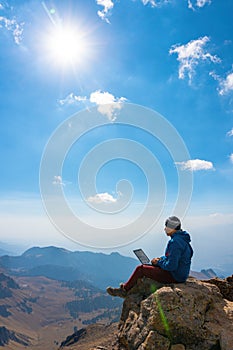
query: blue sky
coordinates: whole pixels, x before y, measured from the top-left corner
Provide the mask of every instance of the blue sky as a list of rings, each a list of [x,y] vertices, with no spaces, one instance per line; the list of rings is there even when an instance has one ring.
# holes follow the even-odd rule
[[[193,235],[194,244],[199,250],[196,259],[200,258],[211,237],[211,245],[213,253],[207,261],[211,261],[218,245],[219,231],[224,231],[220,252],[223,256],[232,242],[233,212],[232,208],[233,184],[233,48],[232,0],[169,0],[165,1],[133,0],[118,0],[6,1],[0,0],[0,77],[1,83],[0,116],[1,120],[0,137],[1,156],[0,211],[2,226],[0,241],[17,241],[26,244],[58,244],[77,249],[84,249],[79,244],[75,245],[61,235],[50,222],[43,208],[39,184],[41,159],[47,143],[62,125],[72,130],[79,125],[78,112],[87,109],[87,120],[89,111],[94,108],[102,116],[100,126],[75,141],[67,152],[61,171],[49,175],[48,182],[56,193],[62,190],[75,214],[84,217],[95,226],[120,223],[117,215],[105,215],[97,211],[120,208],[125,194],[116,187],[121,178],[130,181],[133,190],[129,205],[121,213],[120,222],[132,221],[146,205],[147,191],[147,179],[142,170],[132,161],[115,157],[101,168],[96,180],[96,189],[81,196],[78,180],[78,171],[81,163],[88,153],[100,143],[114,138],[119,144],[106,147],[102,153],[115,154],[115,149],[128,148],[119,140],[124,139],[138,142],[155,156],[162,171],[167,191],[164,205],[154,229],[134,244],[145,246],[152,255],[154,241],[162,250],[166,237],[160,238],[164,220],[171,212],[179,190],[177,172],[187,177],[193,176],[193,189],[191,201],[186,213],[181,214],[184,224]],[[189,159],[174,160],[169,150],[160,141],[144,131],[131,126],[119,125],[118,120],[124,121],[124,103],[136,105],[158,112],[181,137],[190,155]],[[133,247],[132,243],[119,251],[126,253]],[[203,246],[199,243],[204,229],[205,235]],[[97,171],[90,168],[86,178],[91,173]],[[57,153],[62,148],[58,144]]]

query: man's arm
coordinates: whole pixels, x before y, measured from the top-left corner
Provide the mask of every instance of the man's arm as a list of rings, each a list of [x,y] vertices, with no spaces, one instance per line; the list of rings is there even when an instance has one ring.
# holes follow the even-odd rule
[[[170,242],[169,248],[168,255],[158,261],[157,262],[156,266],[158,266],[165,270],[169,271],[173,271],[177,269],[178,267],[179,260],[181,255],[181,250],[177,243],[176,242],[172,242],[171,244]]]

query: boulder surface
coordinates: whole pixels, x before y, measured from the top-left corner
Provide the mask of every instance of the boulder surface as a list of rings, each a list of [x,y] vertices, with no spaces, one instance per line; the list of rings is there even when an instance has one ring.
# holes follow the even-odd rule
[[[231,298],[233,287],[233,279],[222,280],[222,283],[210,281],[200,281],[193,278],[189,278],[186,283],[163,285],[157,283],[152,280],[144,278],[138,281],[137,285],[131,289],[124,301],[115,348],[119,350],[233,350],[233,304]],[[223,286],[225,281],[227,285],[227,294]],[[221,294],[220,285],[225,294]],[[229,295],[229,300],[225,298]]]

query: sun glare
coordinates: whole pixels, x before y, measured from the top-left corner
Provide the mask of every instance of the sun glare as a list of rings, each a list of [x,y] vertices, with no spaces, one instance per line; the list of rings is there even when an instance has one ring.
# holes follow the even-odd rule
[[[47,48],[49,55],[53,62],[62,65],[66,65],[84,62],[88,51],[87,46],[87,42],[85,39],[85,35],[83,34],[75,28],[71,27],[62,27],[58,28],[54,28],[48,35],[47,40]]]

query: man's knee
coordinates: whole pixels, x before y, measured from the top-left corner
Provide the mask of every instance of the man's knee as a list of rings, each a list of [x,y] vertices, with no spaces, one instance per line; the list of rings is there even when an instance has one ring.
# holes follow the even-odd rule
[[[143,265],[139,265],[139,267],[138,265],[135,271],[139,277],[140,276],[143,275]]]

